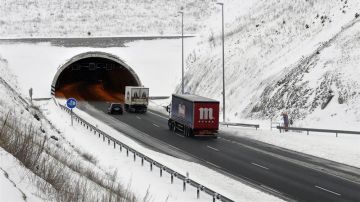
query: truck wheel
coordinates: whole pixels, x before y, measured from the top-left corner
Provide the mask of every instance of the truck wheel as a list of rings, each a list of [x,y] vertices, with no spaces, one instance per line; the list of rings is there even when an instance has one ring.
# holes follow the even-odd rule
[[[172,123],[172,129],[175,134],[176,131],[176,124],[174,123]]]
[[[193,132],[191,128],[189,128],[188,134],[189,132],[189,137],[194,137],[194,136]]]
[[[168,124],[169,131],[170,130],[172,130],[172,123],[169,119]]]

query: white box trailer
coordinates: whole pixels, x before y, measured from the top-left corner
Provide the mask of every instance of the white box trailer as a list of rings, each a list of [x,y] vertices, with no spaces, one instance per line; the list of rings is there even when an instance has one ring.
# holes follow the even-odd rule
[[[126,86],[125,89],[125,109],[126,111],[135,112],[145,113],[147,110],[148,103],[149,97],[149,88],[136,86]]]

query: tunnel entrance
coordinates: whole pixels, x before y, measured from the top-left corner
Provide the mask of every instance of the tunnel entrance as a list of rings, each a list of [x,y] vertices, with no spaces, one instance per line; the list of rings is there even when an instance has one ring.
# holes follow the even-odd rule
[[[141,82],[135,72],[130,67],[117,57],[108,53],[98,52],[88,52],[75,56],[59,68],[54,78],[52,85],[52,95],[58,98],[68,98],[73,97],[79,100],[96,101],[123,102],[125,86],[141,86]]]

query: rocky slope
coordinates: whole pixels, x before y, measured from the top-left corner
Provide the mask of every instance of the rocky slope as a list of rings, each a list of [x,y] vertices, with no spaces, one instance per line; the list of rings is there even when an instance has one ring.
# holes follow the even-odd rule
[[[360,2],[356,1],[330,0],[312,0],[304,1],[294,0],[290,1],[284,0],[271,1],[259,0],[251,6],[246,13],[239,14],[237,19],[226,23],[225,61],[227,112],[229,120],[254,119],[268,119],[276,117],[283,111],[288,111],[293,118],[303,124],[319,124],[328,125],[332,122],[346,118],[349,127],[357,125],[360,121],[359,108],[354,103],[359,103],[359,85],[358,78],[360,71],[357,67],[359,56],[359,50],[357,45],[359,40],[359,20]],[[186,88],[188,92],[200,94],[222,100],[222,78],[221,41],[219,35],[205,38],[199,47],[187,58]]]

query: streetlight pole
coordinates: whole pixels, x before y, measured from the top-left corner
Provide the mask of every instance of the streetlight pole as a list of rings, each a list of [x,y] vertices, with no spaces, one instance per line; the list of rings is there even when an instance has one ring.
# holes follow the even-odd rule
[[[222,3],[218,3],[216,4],[221,5],[222,9],[222,60],[223,76],[223,93],[222,91],[223,99],[223,122],[225,122],[225,105],[226,107],[225,102],[225,73],[224,62],[225,64],[224,57],[224,4]]]
[[[180,15],[181,13],[182,19],[182,27],[181,25],[182,29],[182,88],[181,93],[184,94],[184,37],[183,26],[184,28],[183,23],[183,15],[184,15],[183,11],[179,11]]]

